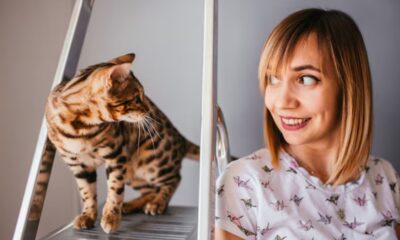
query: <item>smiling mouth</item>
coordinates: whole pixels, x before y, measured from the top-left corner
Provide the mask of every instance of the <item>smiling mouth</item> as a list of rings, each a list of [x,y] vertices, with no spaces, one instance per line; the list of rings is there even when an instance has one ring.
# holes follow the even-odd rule
[[[286,130],[298,130],[304,128],[308,123],[311,118],[302,118],[284,117],[280,116],[282,127]]]

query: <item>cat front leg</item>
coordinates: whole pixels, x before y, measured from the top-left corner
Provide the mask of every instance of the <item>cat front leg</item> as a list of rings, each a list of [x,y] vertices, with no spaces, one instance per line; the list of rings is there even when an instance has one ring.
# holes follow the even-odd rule
[[[78,186],[79,192],[83,202],[82,212],[75,218],[74,223],[74,227],[77,229],[88,229],[93,228],[97,217],[97,203],[96,182],[97,176],[95,168],[89,167],[83,164],[79,163],[75,157],[64,157],[63,160],[67,163],[74,175]]]
[[[155,197],[148,201],[144,207],[144,213],[146,214],[155,215],[164,213],[168,206],[169,202],[179,183],[180,177],[178,174],[174,179],[174,181],[169,182],[164,185],[159,186],[155,189],[157,189],[157,194],[156,192]]]
[[[106,202],[103,210],[103,214],[101,222],[101,225],[104,231],[107,233],[115,232],[118,228],[120,224],[121,220],[122,212],[122,208],[124,189],[124,181],[126,173],[126,166],[124,165],[126,161],[126,157],[120,156],[118,159],[106,161],[106,167],[107,185],[108,189]]]

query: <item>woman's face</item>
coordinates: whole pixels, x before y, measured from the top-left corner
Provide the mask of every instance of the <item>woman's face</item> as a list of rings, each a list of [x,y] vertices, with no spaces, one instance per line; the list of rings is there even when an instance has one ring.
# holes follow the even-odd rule
[[[316,146],[322,144],[332,144],[338,136],[338,102],[339,90],[336,79],[333,66],[331,61],[325,61],[318,48],[317,38],[315,34],[311,34],[297,44],[291,59],[280,69],[276,75],[272,75],[267,85],[265,95],[265,104],[272,116],[276,125],[279,129],[287,143],[291,145],[301,145]]]

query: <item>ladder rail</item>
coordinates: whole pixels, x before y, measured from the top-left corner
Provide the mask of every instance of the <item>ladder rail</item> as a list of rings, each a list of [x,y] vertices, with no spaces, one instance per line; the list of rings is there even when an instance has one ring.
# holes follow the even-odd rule
[[[220,107],[218,107],[217,112],[217,116],[216,149],[216,157],[217,163],[218,175],[221,175],[226,168],[228,164],[232,161],[230,151],[228,133],[223,113]]]
[[[35,239],[39,225],[40,218],[45,198],[41,198],[36,195],[45,196],[50,176],[55,154],[55,148],[51,142],[47,139],[47,130],[45,118],[43,118],[28,178],[21,206],[12,240],[29,239]],[[91,13],[92,8],[94,4],[94,0],[76,0],[73,10],[66,36],[51,89],[63,80],[67,80],[72,78],[76,71],[79,58],[86,32]],[[45,178],[38,179],[40,173],[49,174]],[[41,192],[36,191],[40,188]]]
[[[200,160],[199,195],[198,224],[198,240],[205,240],[211,238],[211,232],[214,220],[213,202],[214,196],[213,186],[215,185],[215,170],[216,128],[217,116],[216,118],[217,108],[217,12],[218,0],[204,0],[204,29],[203,56],[202,91],[202,118],[201,127]]]

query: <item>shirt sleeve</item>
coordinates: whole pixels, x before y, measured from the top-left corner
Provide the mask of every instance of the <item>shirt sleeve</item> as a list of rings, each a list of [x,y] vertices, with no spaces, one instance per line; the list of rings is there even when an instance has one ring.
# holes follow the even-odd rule
[[[398,224],[400,224],[400,192],[400,177],[399,173],[395,170],[394,169],[395,175],[395,193],[395,201],[397,212],[398,212],[396,221],[397,221]]]
[[[389,161],[385,160],[383,162],[384,169],[383,167],[384,174],[383,172],[382,175],[386,175],[387,179],[388,188],[388,192],[390,192],[393,197],[394,207],[395,209],[391,210],[393,219],[394,220],[399,224],[400,224],[400,178],[398,173],[391,163]]]
[[[257,234],[257,229],[256,222],[258,202],[256,196],[256,183],[244,160],[241,159],[233,162],[228,166],[223,174],[217,179],[216,204],[216,218],[215,227],[224,230],[244,239],[255,239]]]

